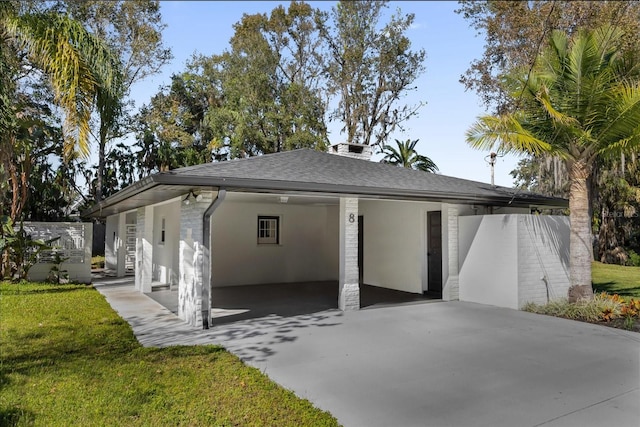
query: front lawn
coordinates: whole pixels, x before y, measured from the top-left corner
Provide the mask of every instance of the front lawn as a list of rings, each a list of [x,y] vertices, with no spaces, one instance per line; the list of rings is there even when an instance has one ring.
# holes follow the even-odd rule
[[[0,425],[82,426],[113,425],[133,426],[137,425],[242,426],[334,426],[338,423],[331,415],[315,408],[308,402],[275,384],[257,370],[246,365],[219,346],[172,347],[160,349],[142,348],[135,339],[129,325],[116,314],[101,295],[91,287],[80,285],[16,284],[0,283]]]
[[[593,287],[595,292],[606,292],[609,294],[617,294],[623,297],[627,297],[640,298],[640,267],[635,267],[606,264],[595,262],[592,265],[592,277]]]

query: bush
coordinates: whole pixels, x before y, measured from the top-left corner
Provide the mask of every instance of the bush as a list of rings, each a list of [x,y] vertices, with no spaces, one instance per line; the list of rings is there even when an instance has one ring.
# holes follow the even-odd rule
[[[563,299],[552,301],[544,305],[539,305],[532,303],[528,303],[522,308],[525,311],[576,320],[591,322],[610,322],[616,320],[622,320],[625,329],[633,329],[635,322],[640,319],[640,300],[631,298],[632,299],[626,300],[616,294],[612,295],[603,292],[595,294],[593,299],[583,299],[571,304],[567,299]]]
[[[629,250],[627,251],[628,257],[628,265],[633,266],[639,267],[640,265],[640,255],[633,250]]]

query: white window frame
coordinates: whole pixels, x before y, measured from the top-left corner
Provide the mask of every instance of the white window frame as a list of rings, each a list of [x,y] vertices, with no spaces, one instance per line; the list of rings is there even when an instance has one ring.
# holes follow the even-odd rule
[[[257,224],[257,245],[280,245],[280,217],[273,215],[258,215]]]

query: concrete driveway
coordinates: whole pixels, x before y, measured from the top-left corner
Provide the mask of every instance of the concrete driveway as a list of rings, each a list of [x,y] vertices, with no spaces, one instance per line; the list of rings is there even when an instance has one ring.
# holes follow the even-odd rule
[[[425,302],[347,312],[332,310],[289,317],[270,316],[217,326],[207,331],[190,328],[163,307],[128,286],[100,286],[99,290],[122,316],[132,324],[134,331],[143,345],[165,345],[211,343],[220,344],[285,387],[331,413],[345,426],[612,426],[640,426],[640,334],[512,310],[461,302]]]

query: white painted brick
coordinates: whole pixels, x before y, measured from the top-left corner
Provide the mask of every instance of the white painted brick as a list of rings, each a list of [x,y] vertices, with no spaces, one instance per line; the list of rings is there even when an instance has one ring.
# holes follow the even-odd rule
[[[340,262],[339,287],[339,299],[338,303],[341,310],[354,310],[359,309],[360,305],[359,289],[358,252],[358,198],[341,198],[339,211],[340,217],[340,246],[339,250]]]
[[[458,254],[459,248],[458,242],[459,236],[458,222],[459,212],[458,206],[454,205],[447,205],[443,204],[443,210],[447,208],[448,242],[448,276],[443,288],[443,299],[451,301],[455,300],[459,300],[459,258]]]
[[[203,215],[209,203],[194,203],[187,205],[181,204],[180,223],[180,235],[179,258],[178,316],[186,322],[194,326],[202,326],[203,321],[202,316],[203,261],[204,257],[202,242],[203,222]]]
[[[518,303],[520,307],[529,302],[543,304],[551,300],[566,297],[569,285],[568,262],[568,238],[569,226],[567,217],[553,216],[542,216],[520,215],[518,226]]]

